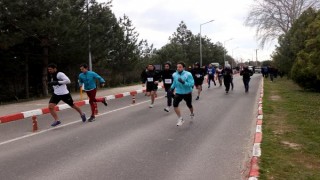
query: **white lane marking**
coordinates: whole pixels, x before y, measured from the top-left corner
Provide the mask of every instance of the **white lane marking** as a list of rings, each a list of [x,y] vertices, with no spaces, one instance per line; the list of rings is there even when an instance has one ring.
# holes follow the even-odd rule
[[[66,124],[60,125],[57,127],[44,130],[30,134],[19,137],[9,140],[5,141],[0,143],[0,146],[13,142],[23,139],[31,137],[37,135],[45,133],[53,130],[57,128],[69,126],[78,123],[84,123],[80,120],[72,122]],[[96,117],[102,116],[108,114],[122,110],[135,106],[137,106],[145,103],[150,102],[150,100],[146,100],[148,101],[145,101],[131,105],[120,108],[97,115]],[[166,96],[161,96],[156,99],[161,99],[165,97]]]

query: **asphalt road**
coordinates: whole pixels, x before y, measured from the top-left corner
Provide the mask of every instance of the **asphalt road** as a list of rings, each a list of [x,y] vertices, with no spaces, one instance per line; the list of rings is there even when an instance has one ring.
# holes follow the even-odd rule
[[[191,121],[188,110],[184,102],[180,104],[185,121],[183,126],[177,128],[176,123],[177,118],[174,112],[167,113],[163,111],[166,102],[163,91],[159,91],[154,108],[149,108],[149,99],[142,94],[137,97],[136,105],[130,105],[130,97],[110,101],[107,108],[99,104],[99,115],[93,123],[82,123],[78,114],[72,109],[65,110],[58,112],[63,124],[55,128],[51,128],[52,116],[44,115],[38,118],[40,130],[36,133],[31,132],[32,125],[30,119],[7,123],[0,126],[0,180],[7,180],[83,180],[88,179],[129,180],[205,180],[209,179],[224,180],[242,179],[252,146],[258,96],[261,80],[260,75],[255,74],[251,80],[249,93],[245,93],[241,78],[236,76],[234,80],[235,90],[226,95],[223,87],[212,86],[209,90],[205,84],[199,101],[193,101],[195,112],[195,118]],[[85,112],[89,113],[89,106],[81,107]]]

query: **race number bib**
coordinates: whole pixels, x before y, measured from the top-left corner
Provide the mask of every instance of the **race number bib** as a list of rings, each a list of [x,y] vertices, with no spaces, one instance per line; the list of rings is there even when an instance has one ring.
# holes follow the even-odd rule
[[[153,82],[153,77],[149,77],[151,78],[147,78],[148,83],[149,82]]]
[[[165,81],[165,84],[172,84],[172,79],[165,79],[164,83]]]
[[[210,70],[209,72],[210,76],[212,73]]]
[[[202,76],[199,74],[194,75],[198,78],[200,78]]]

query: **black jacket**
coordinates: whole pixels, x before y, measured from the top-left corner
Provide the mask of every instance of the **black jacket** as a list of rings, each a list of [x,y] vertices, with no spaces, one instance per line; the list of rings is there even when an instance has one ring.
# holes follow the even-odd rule
[[[204,69],[200,68],[193,68],[191,72],[195,81],[203,81],[204,79],[205,74],[206,74]]]
[[[155,81],[159,81],[160,77],[160,76],[159,72],[155,71],[146,71],[146,70],[142,72],[141,77],[142,83],[146,83],[147,81],[147,84],[154,84]]]
[[[253,72],[247,68],[243,69],[240,73],[241,76],[243,76],[243,79],[250,79],[250,76],[254,75],[253,74]]]
[[[171,85],[173,81],[173,73],[175,73],[175,70],[168,69],[170,70],[162,70],[160,73],[161,78],[163,82],[164,86],[171,86]]]

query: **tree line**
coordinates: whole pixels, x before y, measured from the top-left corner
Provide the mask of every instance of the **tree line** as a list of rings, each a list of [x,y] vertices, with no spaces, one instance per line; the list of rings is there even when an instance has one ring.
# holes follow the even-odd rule
[[[293,24],[287,33],[279,37],[279,45],[276,49],[272,57],[275,65],[282,71],[288,75],[288,77],[293,79],[297,84],[304,88],[313,90],[320,91],[320,10],[316,10],[312,8],[310,8],[305,11],[302,14]]]
[[[320,35],[320,20],[320,0],[256,0],[252,6],[250,11],[246,19],[245,24],[248,26],[256,28],[257,39],[259,40],[262,47],[268,42],[277,39],[279,44],[276,48],[272,55],[272,60],[271,64],[275,66],[302,87],[308,89],[320,91]]]
[[[200,34],[194,35],[187,27],[183,20],[169,39],[169,43],[157,50],[145,39],[141,39],[131,20],[126,14],[117,19],[112,10],[112,0],[102,4],[92,0],[88,3],[84,0],[0,0],[0,65],[4,71],[0,77],[1,84],[0,89],[0,102],[48,96],[47,79],[47,64],[53,62],[57,64],[60,71],[64,71],[71,78],[70,90],[78,90],[77,82],[79,71],[79,64],[88,62],[89,41],[91,46],[93,69],[104,77],[108,86],[114,86],[138,82],[140,78],[140,73],[148,63],[162,64],[167,61],[174,63],[182,60],[189,64],[199,61],[199,54]],[[211,62],[218,62],[223,63],[223,53],[227,53],[221,42],[214,43],[207,37],[201,37],[202,42],[203,64],[207,64]],[[231,62],[235,61],[229,56],[225,56]]]

